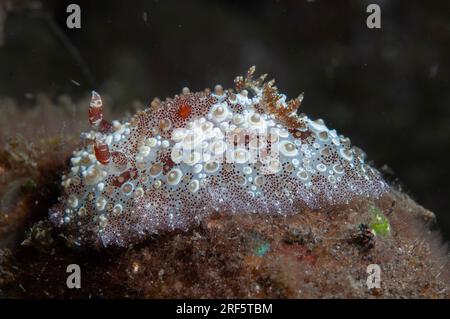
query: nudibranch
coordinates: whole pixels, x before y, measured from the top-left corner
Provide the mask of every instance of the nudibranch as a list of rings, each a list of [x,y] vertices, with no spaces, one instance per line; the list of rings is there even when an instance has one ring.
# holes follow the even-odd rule
[[[357,197],[379,198],[389,187],[379,172],[365,163],[365,154],[361,149],[351,146],[349,139],[328,128],[321,119],[313,120],[298,112],[303,96],[287,101],[274,85],[274,81],[265,81],[265,75],[255,78],[253,66],[245,76],[235,78],[235,89],[224,90],[221,85],[193,94],[185,87],[180,94],[162,101],[155,97],[148,109],[139,111],[127,121],[106,121],[103,117],[103,107],[100,95],[93,91],[89,112],[90,132],[81,134],[85,146],[73,153],[70,170],[62,177],[63,193],[57,204],[50,209],[49,218],[55,225],[62,227],[65,234],[77,245],[125,247],[143,240],[150,235],[177,229],[186,230],[213,212],[222,212],[232,214],[295,214],[305,208],[318,209],[346,203]]]

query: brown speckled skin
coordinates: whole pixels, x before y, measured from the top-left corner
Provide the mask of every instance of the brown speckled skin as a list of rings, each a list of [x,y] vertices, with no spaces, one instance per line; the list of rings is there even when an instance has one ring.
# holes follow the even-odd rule
[[[84,135],[95,143],[75,152],[71,160],[73,165],[62,178],[63,192],[59,202],[50,210],[49,219],[77,244],[99,247],[117,246],[126,247],[144,240],[150,235],[175,229],[188,230],[213,212],[221,211],[232,214],[250,213],[287,216],[295,213],[297,209],[324,209],[349,202],[358,197],[377,198],[389,189],[377,171],[365,163],[365,154],[359,148],[351,146],[349,139],[328,128],[321,119],[313,121],[306,116],[296,115],[303,96],[290,101],[273,86],[273,81],[253,80],[254,68],[250,68],[246,78],[236,77],[237,93],[217,87],[212,94],[209,90],[191,94],[188,89],[173,98],[154,102],[151,107],[137,113],[127,121],[113,123],[112,131],[89,132]],[[227,156],[240,149],[249,154],[252,147],[257,150],[256,161],[239,161]],[[177,147],[186,153],[193,152],[200,155],[193,164],[176,154]],[[225,145],[217,158],[212,150],[215,142]],[[94,92],[91,105],[101,105],[100,96]],[[207,169],[210,164],[216,165],[217,169]],[[214,159],[205,159],[202,152]],[[102,116],[97,118],[97,123],[104,120]],[[175,137],[179,134],[184,134],[182,138]],[[250,137],[258,135],[258,139]]]

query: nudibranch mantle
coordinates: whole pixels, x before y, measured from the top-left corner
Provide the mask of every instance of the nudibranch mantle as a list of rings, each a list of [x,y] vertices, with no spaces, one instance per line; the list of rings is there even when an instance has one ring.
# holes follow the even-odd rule
[[[225,90],[218,84],[212,92],[208,89],[198,93],[192,93],[185,87],[180,94],[163,102],[156,98],[147,109],[138,112],[127,121],[109,123],[103,118],[102,99],[97,93],[93,92],[88,118],[94,130],[81,134],[86,146],[72,154],[70,170],[62,177],[63,194],[56,205],[50,209],[49,218],[54,224],[63,228],[66,235],[77,245],[125,247],[138,242],[153,234],[176,229],[186,230],[206,216],[214,212],[288,215],[298,213],[302,208],[317,209],[348,202],[357,197],[379,198],[389,187],[377,171],[365,163],[365,153],[356,147],[351,147],[349,139],[328,128],[321,119],[313,121],[298,111],[303,95],[286,103],[286,97],[278,92],[273,81],[265,81],[265,75],[255,79],[253,66],[245,77],[239,76],[235,79],[236,90]]]

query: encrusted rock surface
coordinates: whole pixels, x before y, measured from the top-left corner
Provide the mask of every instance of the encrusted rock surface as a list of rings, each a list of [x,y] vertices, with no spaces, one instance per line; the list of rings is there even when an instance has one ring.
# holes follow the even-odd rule
[[[75,248],[46,219],[48,208],[57,201],[59,176],[66,168],[68,158],[76,139],[57,137],[30,143],[25,139],[15,139],[0,151],[0,196],[3,204],[0,219],[0,296],[11,298],[137,297],[141,298],[198,297],[353,298],[449,298],[448,250],[441,242],[439,235],[429,229],[434,222],[434,214],[417,204],[406,195],[393,189],[377,201],[356,200],[347,205],[337,206],[327,210],[304,210],[288,217],[274,217],[258,214],[234,216],[219,213],[211,216],[187,232],[166,232],[127,249],[103,249],[99,251]],[[66,285],[67,274],[66,269],[69,264],[79,264],[82,272],[81,289],[68,289]],[[369,264],[378,264],[381,269],[381,288],[368,289],[366,268]],[[382,216],[378,224],[374,223],[374,216]]]

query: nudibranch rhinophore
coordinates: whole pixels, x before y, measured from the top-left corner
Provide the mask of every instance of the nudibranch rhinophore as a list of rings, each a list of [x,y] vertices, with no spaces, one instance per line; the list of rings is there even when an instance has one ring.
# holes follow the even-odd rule
[[[275,214],[286,215],[298,213],[303,208],[316,209],[347,203],[357,197],[379,198],[389,188],[378,171],[366,164],[364,152],[356,147],[351,147],[349,139],[327,128],[322,119],[314,121],[297,112],[304,95],[286,102],[286,97],[278,92],[273,81],[265,81],[265,75],[255,79],[253,66],[245,76],[235,78],[235,89],[224,90],[219,84],[212,91],[206,88],[203,92],[191,93],[187,87],[172,99],[168,98],[163,102],[155,98],[149,108],[138,112],[127,121],[106,121],[103,117],[102,101],[100,95],[93,91],[89,114],[92,131],[82,134],[85,147],[73,153],[70,170],[62,177],[63,195],[49,213],[50,221],[64,229],[65,234],[77,245],[102,246],[127,246],[138,242],[153,234],[176,229],[185,230],[215,211],[233,214]]]

